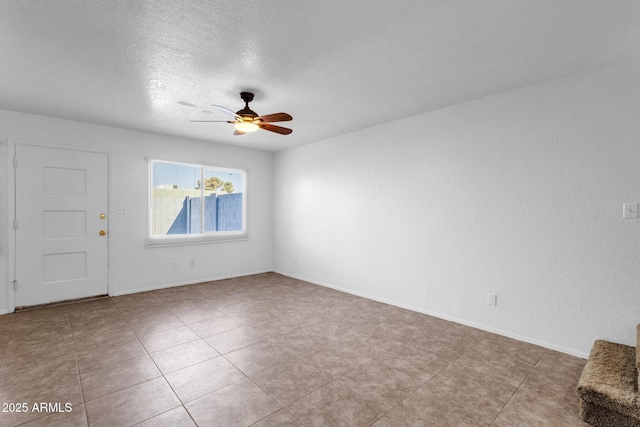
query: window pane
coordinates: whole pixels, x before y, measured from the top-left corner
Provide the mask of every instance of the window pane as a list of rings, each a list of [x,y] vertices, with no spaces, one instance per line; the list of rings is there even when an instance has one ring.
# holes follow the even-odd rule
[[[208,169],[204,169],[205,183],[205,207],[204,211],[205,217],[205,232],[222,231],[243,231],[243,220],[242,216],[243,208],[242,204],[243,194],[242,195],[244,174],[240,172],[224,170]]]
[[[201,173],[201,168],[195,166],[169,163],[153,162],[152,177],[153,177],[151,201],[152,213],[152,235],[183,234],[201,233],[201,204],[199,184]]]

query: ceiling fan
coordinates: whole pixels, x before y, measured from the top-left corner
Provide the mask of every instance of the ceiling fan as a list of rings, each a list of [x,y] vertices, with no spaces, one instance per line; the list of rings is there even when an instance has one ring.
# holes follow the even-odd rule
[[[270,124],[270,123],[275,122],[292,121],[292,116],[286,113],[278,113],[260,116],[249,108],[248,103],[253,100],[255,94],[248,92],[241,92],[240,96],[245,103],[245,107],[235,113],[230,109],[216,104],[211,106],[227,114],[234,116],[234,120],[225,121],[215,120],[193,120],[190,122],[224,122],[234,124],[235,130],[234,135],[240,135],[262,129],[284,135],[292,134],[292,129]]]

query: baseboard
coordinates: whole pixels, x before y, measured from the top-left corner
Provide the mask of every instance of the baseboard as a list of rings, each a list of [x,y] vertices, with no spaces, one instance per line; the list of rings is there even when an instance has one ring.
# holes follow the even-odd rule
[[[355,291],[297,275],[291,274],[283,271],[273,270],[276,273],[317,285],[333,289],[350,294],[380,302],[394,306],[406,309],[445,320],[450,321],[510,338],[536,345],[584,359],[588,359],[588,353],[550,343],[529,337],[470,321],[441,313],[432,311],[409,305],[400,303],[360,292]]]
[[[266,270],[262,270],[232,275],[219,276],[199,279],[195,281],[188,281],[165,284],[132,290],[109,292],[109,296],[119,296],[133,294],[137,293],[169,288],[173,287],[197,284],[205,282],[229,279],[273,272],[270,268]]]

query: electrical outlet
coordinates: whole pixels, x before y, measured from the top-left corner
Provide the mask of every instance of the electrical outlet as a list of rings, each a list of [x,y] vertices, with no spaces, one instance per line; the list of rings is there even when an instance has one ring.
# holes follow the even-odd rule
[[[195,267],[195,260],[190,260],[190,267]]]
[[[497,295],[495,294],[488,294],[487,300],[487,304],[492,306],[496,306],[497,304]]]
[[[177,268],[177,264],[176,261],[172,261],[171,266],[172,269],[176,269]]]

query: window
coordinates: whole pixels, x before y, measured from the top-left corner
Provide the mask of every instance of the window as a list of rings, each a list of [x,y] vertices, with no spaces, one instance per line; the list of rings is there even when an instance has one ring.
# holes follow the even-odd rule
[[[242,237],[246,236],[245,223],[245,192],[246,175],[245,171],[225,168],[150,160],[150,239],[161,239],[166,244],[169,239],[175,243],[208,241]]]

